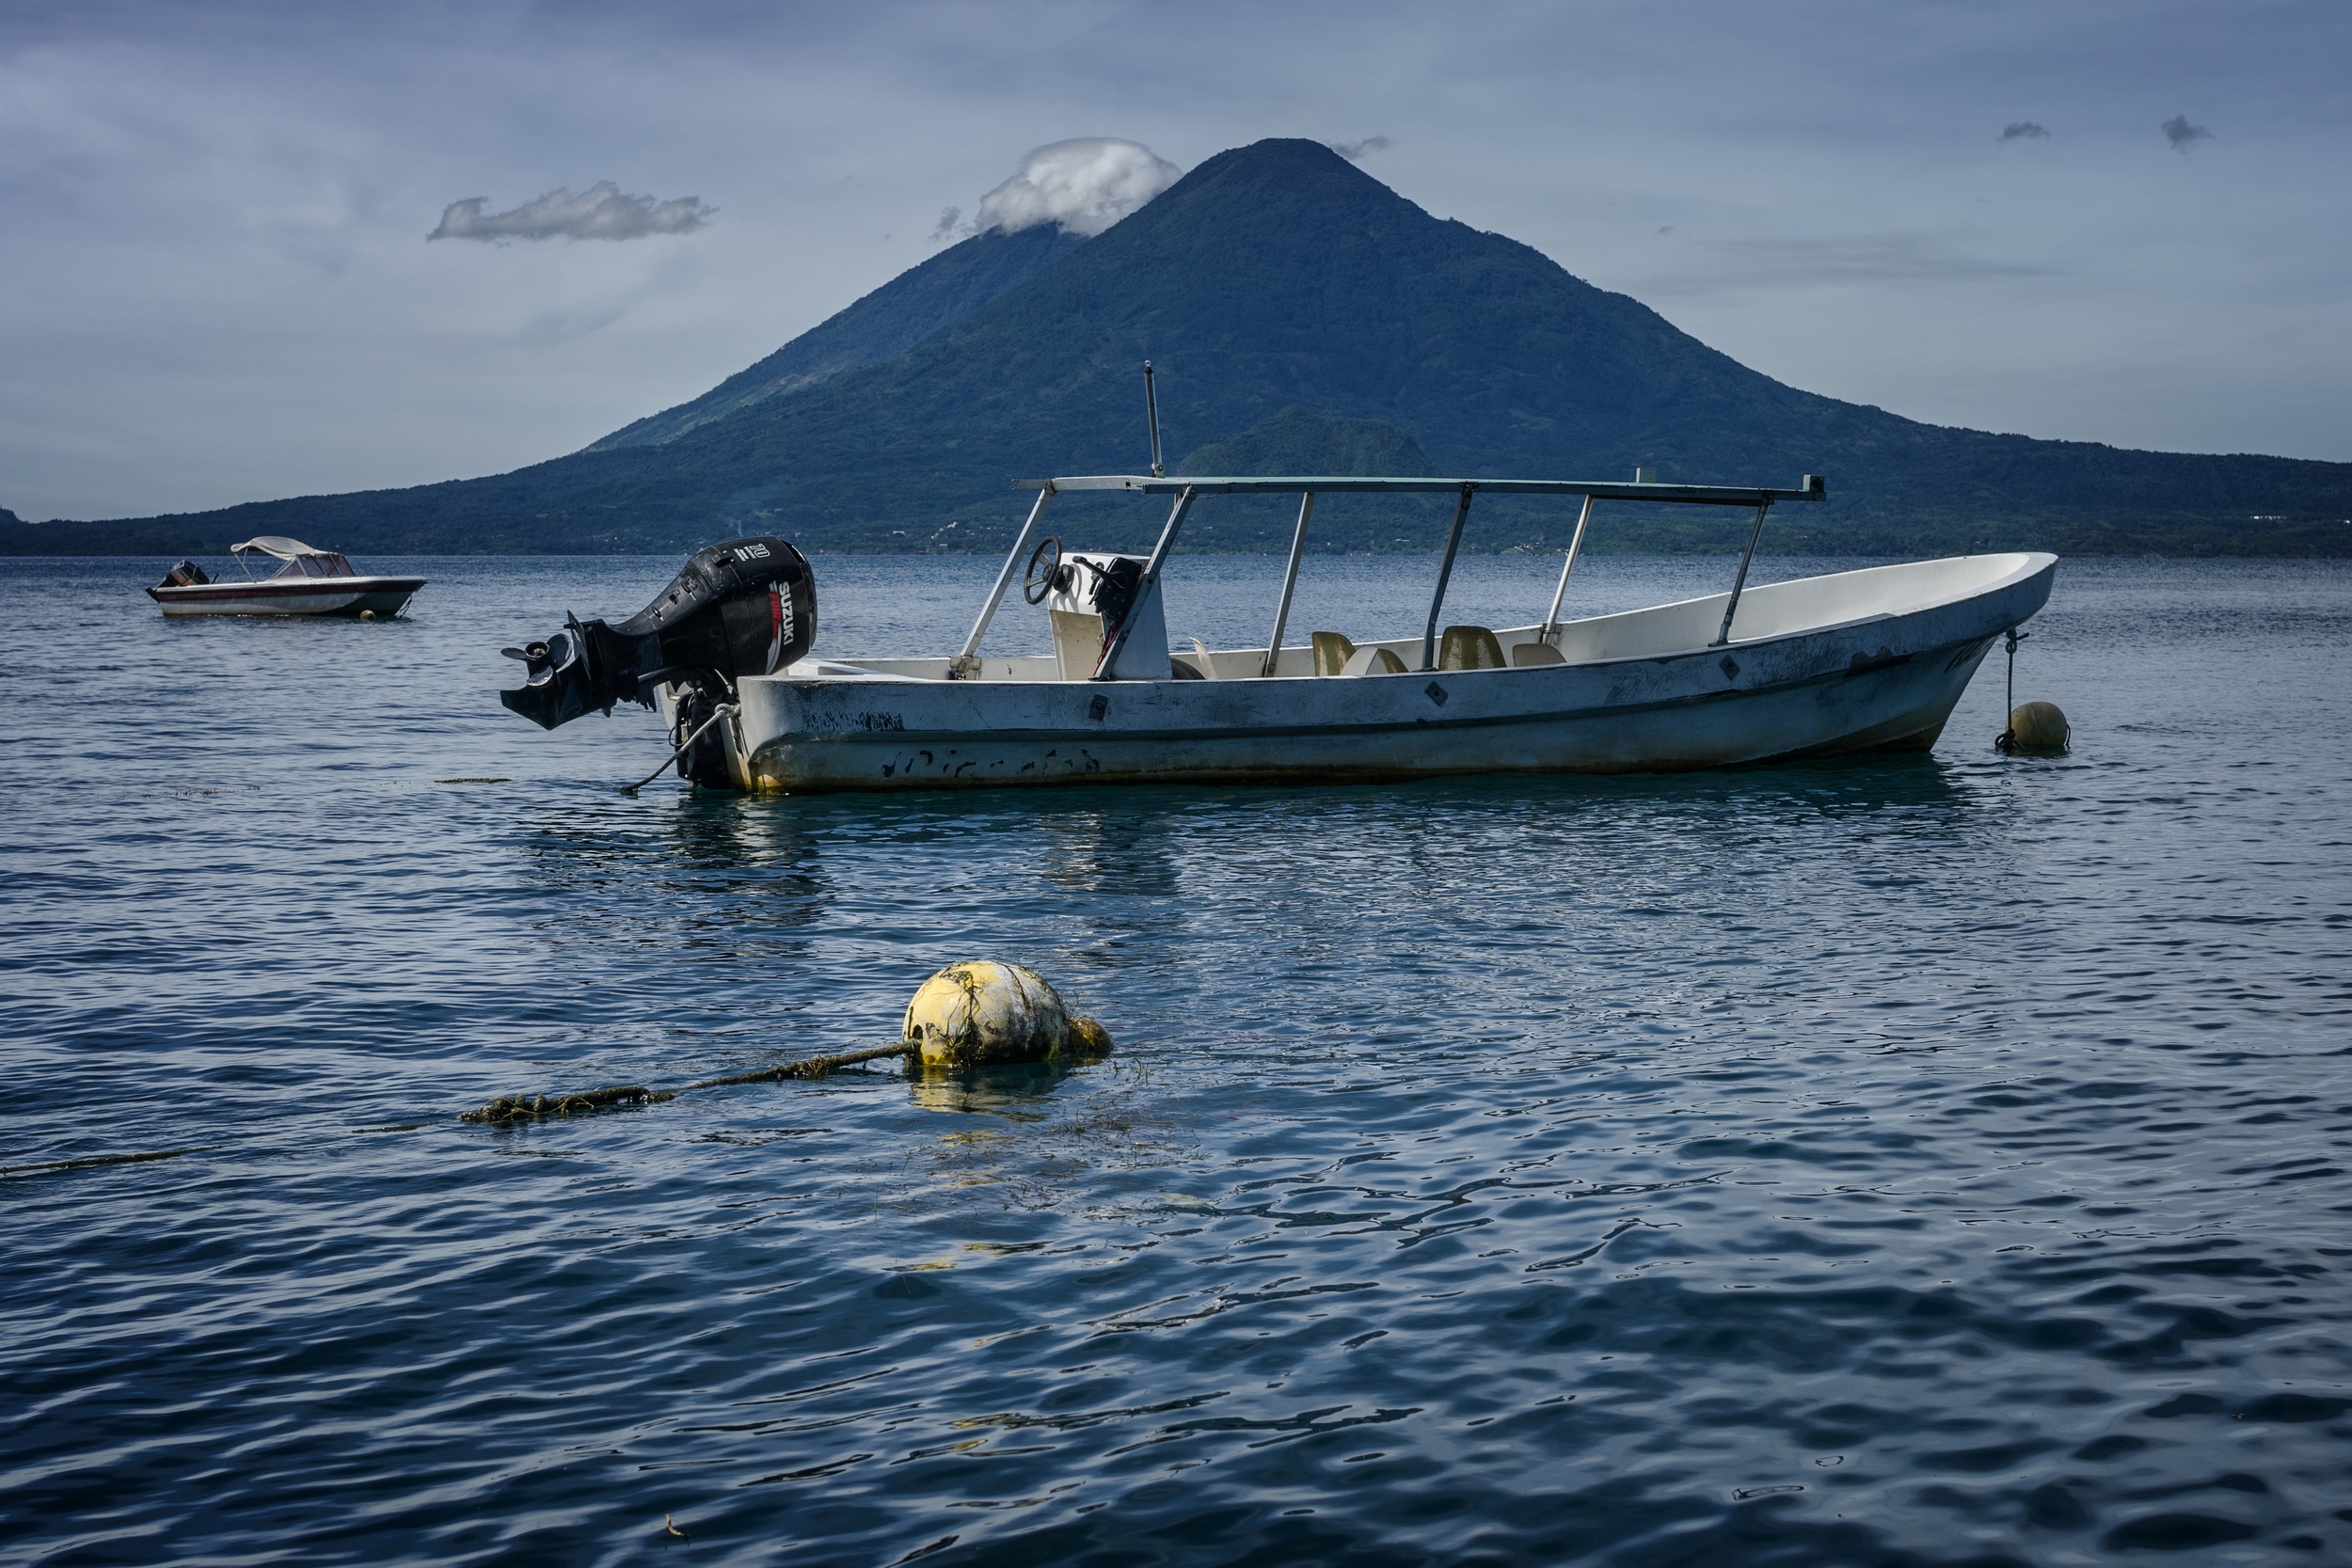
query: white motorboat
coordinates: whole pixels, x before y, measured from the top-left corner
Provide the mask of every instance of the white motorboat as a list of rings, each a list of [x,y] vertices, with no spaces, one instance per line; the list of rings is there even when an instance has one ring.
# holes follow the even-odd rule
[[[508,652],[531,665],[530,684],[502,700],[548,727],[622,699],[659,703],[671,719],[681,774],[714,786],[802,792],[1009,786],[1073,782],[1297,782],[1402,778],[1503,770],[1618,772],[1721,767],[1776,759],[1930,749],[1993,641],[2037,612],[2050,594],[2056,557],[2014,552],[1907,562],[1746,588],[1757,536],[1773,503],[1824,499],[1820,479],[1792,489],[1583,482],[1322,477],[1189,479],[1154,476],[1081,476],[1033,483],[1041,494],[959,653],[931,657],[808,657],[815,636],[814,578],[801,554],[778,539],[739,541],[704,550],[648,610],[617,627],[574,620],[552,640]],[[1283,641],[1316,495],[1339,492],[1451,494],[1456,501],[1424,626],[1416,634],[1366,638],[1359,626]],[[1161,578],[1187,516],[1204,497],[1295,493],[1300,507],[1273,632],[1263,647],[1171,651]],[[1744,554],[1725,593],[1621,613],[1563,620],[1561,610],[1596,502],[1627,501],[1754,509]],[[1578,496],[1583,505],[1546,617],[1513,628],[1441,625],[1447,584],[1477,496]],[[1069,552],[1038,532],[1055,496],[1091,490],[1170,497],[1171,511],[1149,557]],[[1025,554],[1025,599],[1048,610],[1054,652],[999,659],[982,645]]]
[[[231,554],[246,578],[238,581],[211,579],[193,561],[175,563],[161,585],[146,590],[167,616],[221,615],[277,615],[390,619],[427,580],[418,577],[360,576],[345,556],[281,536],[261,536],[231,546]],[[256,555],[274,558],[282,563],[271,577],[256,578],[246,558]]]

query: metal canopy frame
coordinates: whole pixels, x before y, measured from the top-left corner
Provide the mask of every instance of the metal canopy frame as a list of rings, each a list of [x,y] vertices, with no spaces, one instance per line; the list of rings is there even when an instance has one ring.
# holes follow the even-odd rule
[[[1578,495],[1601,499],[1752,507],[1786,500],[1825,500],[1825,480],[1809,474],[1799,488],[1541,480],[1325,476],[1157,478],[1147,475],[1096,475],[1013,481],[1013,488],[1058,491],[1127,491],[1150,494],[1173,494],[1188,489],[1197,495],[1301,493],[1458,493],[1464,491],[1495,495]]]
[[[1827,484],[1821,476],[1807,474],[1796,488],[1543,480],[1324,476],[1167,478],[1157,472],[1151,475],[1096,475],[1013,481],[1014,487],[1041,492],[960,654],[950,662],[949,678],[971,678],[978,673],[977,648],[1053,495],[1067,490],[1173,496],[1174,503],[1144,569],[1134,602],[1139,608],[1158,579],[1184,522],[1199,498],[1208,495],[1299,494],[1302,499],[1276,622],[1262,672],[1271,676],[1279,655],[1316,494],[1453,494],[1456,501],[1425,626],[1421,669],[1433,669],[1438,619],[1471,504],[1476,496],[1579,496],[1583,502],[1540,640],[1549,643],[1559,635],[1561,607],[1596,501],[1606,500],[1752,508],[1756,513],[1714,646],[1726,644],[1767,513],[1776,501],[1825,501]],[[1106,679],[1126,641],[1134,615],[1110,630],[1093,679]]]

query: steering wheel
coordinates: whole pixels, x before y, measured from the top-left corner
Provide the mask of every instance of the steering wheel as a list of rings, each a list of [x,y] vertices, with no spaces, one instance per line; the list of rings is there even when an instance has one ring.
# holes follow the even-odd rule
[[[1059,538],[1049,536],[1041,542],[1029,560],[1024,580],[1024,597],[1032,606],[1041,603],[1053,590],[1061,569],[1061,551]],[[1050,550],[1051,562],[1045,561]],[[1045,563],[1041,573],[1041,562]]]

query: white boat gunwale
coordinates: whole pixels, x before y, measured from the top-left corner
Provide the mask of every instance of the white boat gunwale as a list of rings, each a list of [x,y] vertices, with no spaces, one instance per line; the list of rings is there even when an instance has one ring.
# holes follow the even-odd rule
[[[992,680],[984,676],[954,676],[946,673],[954,660],[940,657],[912,658],[886,657],[807,658],[774,675],[747,679],[813,685],[834,682],[924,685],[955,678],[967,687],[1026,687],[1041,683],[1026,679]],[[1794,637],[1822,635],[1899,619],[1907,612],[1881,610],[1841,621],[1661,652],[1607,656],[1575,661],[1573,667],[1586,669],[1656,662],[1761,646]],[[1708,594],[1557,624],[1559,631],[1613,619],[1645,615],[1715,602],[1724,595]],[[2002,578],[1978,591],[1981,595],[2026,579],[2042,567],[2035,563],[2058,559],[2041,552],[1999,552],[2026,562]],[[1554,664],[1484,670],[1434,671],[1450,678],[1462,675],[1518,675],[1562,668]],[[1812,584],[1918,563],[1896,563],[1894,568],[1878,566],[1814,578],[1785,579],[1767,588],[1797,583]],[[941,665],[939,676],[914,675],[870,668],[871,665],[917,663]],[[1274,674],[1244,677],[1252,681],[1312,681],[1331,678],[1309,674]],[[1500,640],[1546,629],[1534,625],[1497,629]],[[1359,678],[1385,679],[1434,672],[1409,669],[1402,672],[1375,672]],[[1050,654],[1009,657],[1005,663],[1051,663]],[[1386,639],[1361,644],[1358,647],[1376,647],[1409,642],[1412,639]],[[1210,650],[1218,656],[1256,654],[1255,647]],[[1297,644],[1285,644],[1282,652],[1299,654],[1310,651]],[[1236,677],[1212,676],[1205,679],[1229,680]],[[1969,556],[1943,560],[1970,560]]]

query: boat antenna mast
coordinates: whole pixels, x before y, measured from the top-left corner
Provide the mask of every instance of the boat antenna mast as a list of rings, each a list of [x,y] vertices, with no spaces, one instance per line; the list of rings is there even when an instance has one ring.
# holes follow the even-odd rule
[[[1149,427],[1152,474],[1154,479],[1165,479],[1166,472],[1162,458],[1160,426],[1157,419],[1153,367],[1148,359],[1143,366],[1147,404],[1147,420]]]

